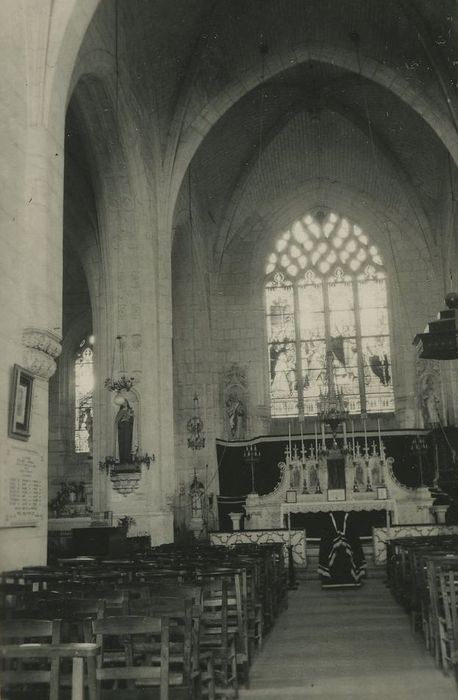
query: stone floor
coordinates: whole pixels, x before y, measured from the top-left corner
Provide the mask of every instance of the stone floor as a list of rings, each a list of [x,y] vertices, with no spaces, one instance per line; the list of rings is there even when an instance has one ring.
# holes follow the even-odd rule
[[[421,640],[413,636],[410,630],[409,619],[380,579],[368,579],[360,590],[321,590],[318,580],[301,582],[298,590],[290,592],[288,610],[282,613],[250,671],[250,689],[241,691],[240,700],[292,700],[320,698],[328,700],[358,700],[363,698],[377,700],[458,700],[454,680],[435,668],[429,653],[425,651]]]

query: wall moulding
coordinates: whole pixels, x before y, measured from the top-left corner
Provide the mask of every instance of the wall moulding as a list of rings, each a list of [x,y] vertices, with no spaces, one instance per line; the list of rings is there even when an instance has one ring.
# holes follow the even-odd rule
[[[33,328],[26,328],[23,332],[22,338],[23,352],[23,363],[24,367],[37,376],[47,380],[55,373],[57,366],[55,361],[62,351],[61,340],[59,336],[48,330]]]

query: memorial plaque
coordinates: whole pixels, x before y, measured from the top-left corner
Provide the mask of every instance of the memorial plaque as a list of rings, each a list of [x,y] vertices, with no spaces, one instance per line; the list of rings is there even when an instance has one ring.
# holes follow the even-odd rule
[[[22,454],[17,458],[14,466],[4,481],[4,500],[1,524],[4,527],[36,526],[42,517],[43,499],[43,482],[40,471],[32,455]]]

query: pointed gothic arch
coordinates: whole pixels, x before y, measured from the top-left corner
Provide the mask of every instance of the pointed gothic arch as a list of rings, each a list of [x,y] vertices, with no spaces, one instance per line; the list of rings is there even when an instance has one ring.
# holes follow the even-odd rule
[[[312,416],[317,414],[317,402],[321,392],[325,390],[325,359],[327,351],[332,350],[336,368],[336,381],[348,400],[350,414],[389,413],[395,411],[391,364],[390,329],[387,290],[387,276],[379,250],[359,226],[340,214],[322,209],[307,214],[278,236],[266,262],[265,292],[270,381],[270,400],[272,417]]]

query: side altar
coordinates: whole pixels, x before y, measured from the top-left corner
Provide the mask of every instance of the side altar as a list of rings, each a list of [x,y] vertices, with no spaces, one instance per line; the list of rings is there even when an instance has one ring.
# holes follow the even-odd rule
[[[285,451],[285,459],[279,463],[280,479],[275,488],[268,494],[260,495],[254,492],[247,495],[244,509],[246,514],[245,529],[280,528],[290,524],[290,516],[294,513],[315,513],[335,511],[386,511],[386,526],[398,524],[426,524],[435,522],[432,508],[433,500],[429,488],[422,486],[415,488],[405,486],[398,481],[393,470],[394,459],[387,455],[380,431],[377,439],[369,443],[366,435],[363,447],[359,442],[347,442],[345,432],[342,440],[332,438],[330,447],[323,436],[320,446],[315,436],[315,441],[301,437],[299,442],[289,439]]]

